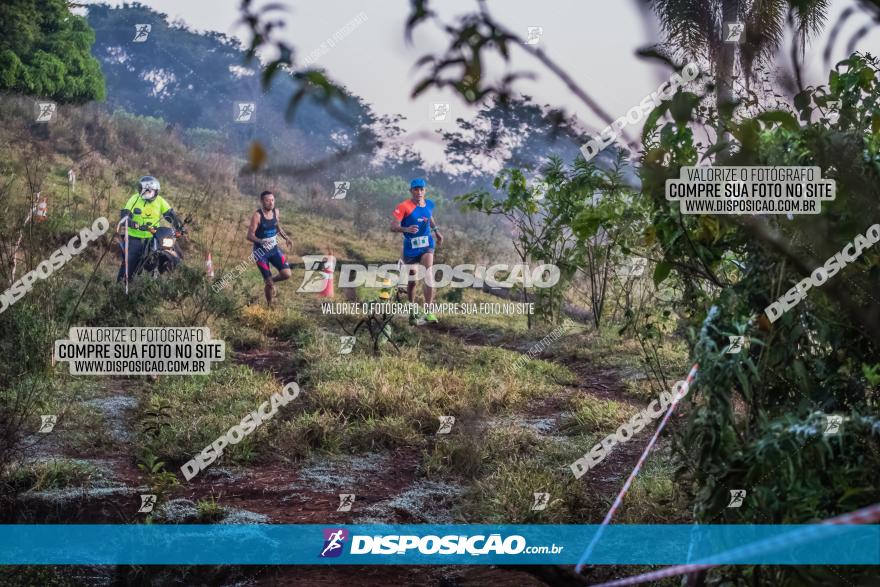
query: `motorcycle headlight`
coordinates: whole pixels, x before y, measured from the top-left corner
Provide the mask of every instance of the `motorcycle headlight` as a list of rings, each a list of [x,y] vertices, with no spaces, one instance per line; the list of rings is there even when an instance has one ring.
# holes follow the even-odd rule
[[[174,244],[174,239],[165,237],[167,238],[162,238],[162,243],[161,243],[163,248],[173,248]]]

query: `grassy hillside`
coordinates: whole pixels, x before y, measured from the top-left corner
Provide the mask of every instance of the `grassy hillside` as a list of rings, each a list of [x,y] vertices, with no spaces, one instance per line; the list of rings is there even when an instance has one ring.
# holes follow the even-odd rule
[[[57,521],[65,520],[64,492],[74,488],[97,505],[85,519],[121,522],[106,502],[115,502],[130,522],[135,518],[130,502],[146,488],[161,496],[154,522],[170,522],[191,503],[193,519],[210,522],[241,511],[273,521],[597,522],[634,457],[638,442],[621,449],[589,483],[575,480],[567,466],[632,414],[647,392],[639,366],[639,349],[608,332],[597,335],[584,326],[569,332],[538,359],[516,361],[550,330],[527,331],[524,316],[447,316],[436,329],[410,327],[403,316],[392,323],[391,338],[402,348],[399,354],[386,343],[377,357],[362,336],[351,355],[339,355],[339,337],[354,326],[357,318],[323,315],[317,296],[295,293],[304,271],[296,264],[291,281],[279,285],[279,305],[267,310],[244,233],[260,187],[269,183],[278,190],[283,219],[296,242],[290,257],[330,250],[349,260],[396,260],[399,236],[387,233],[387,221],[369,227],[343,206],[364,207],[378,180],[355,180],[350,201],[333,201],[321,185],[289,185],[274,178],[235,177],[243,162],[192,150],[153,121],[91,109],[64,109],[42,138],[31,140],[21,114],[29,107],[27,101],[8,98],[0,159],[7,179],[2,191],[7,235],[17,234],[27,210],[28,193],[39,191],[49,198],[49,221],[25,226],[18,276],[30,269],[78,229],[104,214],[113,221],[135,178],[145,172],[157,175],[176,210],[196,217],[184,269],[157,281],[137,280],[127,298],[114,281],[119,259],[108,234],[0,316],[0,321],[22,348],[10,357],[31,372],[12,389],[34,386],[33,403],[20,433],[30,439],[41,414],[59,414],[58,427],[33,448],[13,455],[4,477],[6,501],[19,499],[18,519],[44,520],[44,500],[62,499]],[[68,325],[153,325],[210,326],[213,336],[227,341],[227,360],[210,375],[108,378],[68,376],[66,363],[52,367],[45,358],[51,341],[62,336]],[[289,380],[297,380],[304,394],[189,483],[178,468]],[[685,519],[675,505],[668,451],[662,449],[637,483],[620,521],[651,521]],[[204,273],[204,257],[211,251],[217,279],[244,261],[247,271],[217,294]],[[336,493],[350,491],[359,496],[351,514],[335,513]],[[534,492],[551,493],[547,510],[531,510]],[[449,232],[475,245],[480,233],[453,226]],[[440,415],[457,418],[450,434],[437,434]],[[467,290],[463,302],[498,301],[487,294]],[[68,193],[67,169],[79,170],[75,191]],[[460,244],[446,253],[450,261],[469,252]],[[45,320],[42,331],[25,336],[27,325]],[[400,192],[383,195],[381,207],[405,196]],[[682,352],[669,349],[670,359],[684,366]],[[260,486],[265,500],[250,495],[250,486]]]

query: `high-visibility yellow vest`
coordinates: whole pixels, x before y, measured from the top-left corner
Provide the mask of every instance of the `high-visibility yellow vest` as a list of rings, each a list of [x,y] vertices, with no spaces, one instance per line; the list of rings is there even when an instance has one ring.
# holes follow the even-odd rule
[[[139,194],[135,193],[128,200],[123,209],[131,211],[131,221],[140,225],[146,225],[158,227],[164,214],[171,209],[170,205],[165,199],[160,196],[156,196],[152,201],[148,202],[142,198]],[[128,229],[128,236],[138,238],[151,238],[152,234],[149,231],[136,229],[130,226]]]

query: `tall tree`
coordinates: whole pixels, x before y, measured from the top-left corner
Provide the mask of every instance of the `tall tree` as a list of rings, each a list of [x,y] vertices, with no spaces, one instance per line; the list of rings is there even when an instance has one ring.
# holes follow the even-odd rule
[[[473,120],[458,119],[458,130],[443,133],[447,162],[463,174],[475,174],[487,170],[495,174],[503,166],[517,167],[532,172],[547,164],[554,154],[565,160],[575,157],[585,139],[583,131],[577,128],[574,120],[566,117],[561,110],[533,103],[529,96],[517,96],[503,103],[498,100],[488,100]],[[476,157],[484,159],[482,167]]]
[[[96,36],[85,19],[71,13],[66,0],[5,0],[0,5],[0,90],[34,95],[70,103],[82,103],[93,100],[104,100],[105,86],[99,63],[89,53]]]
[[[739,76],[746,82],[753,79],[757,67],[773,57],[784,37],[786,19],[790,20],[799,44],[802,50],[809,36],[819,32],[825,23],[829,0],[647,0],[659,20],[667,41],[687,57],[707,59],[715,68],[716,103],[720,109],[737,99],[734,81]],[[739,23],[743,25],[742,42],[733,42],[725,28],[726,23]]]

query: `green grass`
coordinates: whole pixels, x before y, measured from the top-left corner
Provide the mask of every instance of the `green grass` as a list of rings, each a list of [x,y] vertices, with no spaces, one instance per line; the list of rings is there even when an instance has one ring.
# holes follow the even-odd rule
[[[220,335],[227,345],[227,352],[232,350],[240,352],[261,348],[267,344],[267,339],[263,333],[256,329],[249,326],[238,325],[230,322],[226,322],[220,331]]]
[[[554,343],[551,353],[559,360],[595,366],[596,369],[610,369],[615,371],[623,382],[626,395],[641,402],[647,402],[655,398],[664,389],[646,363],[642,348],[636,339],[618,334],[618,326],[604,326],[597,332],[593,327],[578,329],[576,336],[567,336]],[[674,382],[685,377],[690,367],[686,342],[667,336],[657,350],[657,360],[662,367],[671,387]]]
[[[399,447],[419,445],[422,440],[418,433],[407,419],[401,416],[384,416],[377,418],[369,418],[352,422],[346,429],[344,448],[356,451],[374,451]]]
[[[197,509],[200,523],[209,523],[218,521],[224,517],[227,509],[220,505],[212,495],[210,499],[202,499],[197,502]]]
[[[10,466],[3,475],[2,481],[15,491],[42,491],[53,489],[84,486],[104,478],[103,473],[96,467],[88,463],[70,459],[59,458],[55,459],[23,463],[16,463]]]
[[[596,334],[589,326],[577,328],[551,344],[539,358],[518,364],[517,359],[556,327],[542,324],[529,331],[525,315],[440,315],[441,326],[476,335],[474,345],[440,330],[409,328],[402,317],[393,322],[394,339],[402,344],[399,355],[388,349],[376,357],[369,352],[363,336],[351,356],[338,355],[340,328],[335,318],[320,315],[321,297],[294,293],[304,275],[300,255],[333,252],[340,261],[394,261],[400,254],[400,236],[387,232],[387,223],[364,232],[350,219],[323,217],[305,204],[306,188],[279,197],[278,204],[296,246],[284,247],[294,271],[291,280],[278,284],[278,307],[264,308],[262,280],[249,257],[252,247],[244,238],[250,216],[256,207],[255,194],[242,194],[231,180],[224,182],[219,205],[200,211],[195,204],[205,188],[197,178],[206,171],[183,159],[175,169],[163,170],[163,186],[176,210],[196,212],[197,221],[186,263],[199,273],[207,252],[211,252],[217,276],[246,262],[245,271],[225,291],[237,308],[217,316],[196,314],[206,298],[169,300],[153,291],[135,290],[124,300],[112,285],[118,261],[109,255],[79,307],[77,324],[148,324],[195,325],[187,316],[199,315],[227,345],[227,360],[206,376],[163,377],[150,387],[134,427],[136,458],[151,454],[168,463],[168,471],[199,452],[281,388],[272,375],[231,364],[230,352],[264,348],[272,338],[293,343],[292,360],[304,394],[236,445],[227,447],[219,463],[244,463],[409,447],[422,453],[421,474],[433,479],[452,478],[471,487],[459,509],[472,522],[595,522],[608,506],[570,472],[568,465],[633,413],[624,403],[585,396],[573,401],[563,422],[564,439],[546,439],[517,424],[494,428],[485,421],[494,415],[527,412],[530,404],[559,395],[577,377],[560,361],[625,371],[628,394],[647,400],[657,396],[647,380],[632,376],[646,373],[639,344],[606,327]],[[51,199],[50,220],[34,229],[40,238],[29,252],[38,259],[57,245],[49,238],[90,225],[95,216],[118,210],[131,170],[108,167],[100,179],[80,174],[70,213],[65,213],[67,158],[51,160],[42,192]],[[631,491],[620,520],[653,521],[668,515],[675,500],[668,455],[654,455]],[[67,445],[80,452],[109,447],[106,424],[99,409],[77,403],[94,393],[66,390],[62,403],[46,405],[44,413],[60,412],[69,403],[58,429]],[[98,473],[74,461],[24,466],[9,472],[17,487],[49,488],[86,483]],[[92,249],[64,268],[64,281],[74,299],[81,293],[91,269]],[[660,350],[660,360],[675,381],[687,371],[683,344],[667,342]],[[168,404],[173,418],[152,437],[141,432],[147,407],[161,401]],[[518,304],[470,288],[461,291],[463,303]],[[552,499],[546,511],[532,512],[533,492],[548,491]],[[451,435],[436,435],[440,415],[453,415],[457,419]],[[221,514],[221,507],[213,500],[199,503],[199,511],[209,520]],[[93,205],[91,194],[106,183],[111,195]],[[438,255],[438,262],[452,262],[454,239]],[[443,302],[453,288],[437,291],[436,302]],[[351,202],[333,203],[350,217]],[[102,386],[101,378],[80,378],[89,385]],[[186,291],[193,284],[178,278],[179,288]],[[342,318],[351,327],[357,319]]]
[[[457,418],[455,433],[468,422],[477,422],[485,416],[522,410],[529,401],[551,396],[562,390],[556,381],[573,377],[566,369],[550,363],[542,365],[516,365],[517,353],[494,347],[465,346],[453,337],[437,334],[406,334],[411,337],[422,336],[424,345],[403,345],[400,354],[388,352],[375,356],[365,349],[363,339],[350,355],[338,355],[339,335],[311,328],[309,336],[303,338],[298,363],[303,369],[305,410],[279,426],[277,444],[285,458],[302,458],[314,452],[369,451],[401,447],[426,447],[439,425],[439,417],[451,415]],[[263,311],[249,311],[248,321],[263,315]]]
[[[291,459],[303,458],[318,453],[333,454],[371,452],[406,446],[419,446],[424,443],[424,439],[409,421],[399,416],[368,417],[362,420],[349,418],[342,413],[333,414],[319,410],[298,415],[280,426],[275,437],[279,452],[285,457]]]
[[[622,509],[616,521],[622,523],[659,524],[685,523],[689,520],[686,496],[676,490],[674,480],[674,466],[669,448],[653,451],[640,474],[636,478],[625,499],[626,507]]]
[[[280,384],[269,374],[255,372],[244,366],[224,366],[206,375],[174,376],[160,379],[146,404],[163,401],[168,405],[172,418],[169,425],[163,427],[155,437],[140,435],[137,448],[139,453],[150,452],[170,463],[183,463],[227,431],[281,388]],[[289,411],[294,414],[294,404],[289,404],[270,420],[264,422],[238,444],[226,447],[222,458],[227,462],[250,462],[264,451],[269,450],[270,429]]]
[[[636,409],[616,401],[600,399],[589,395],[585,395],[577,398],[573,401],[569,412],[564,416],[561,431],[566,434],[573,435],[588,433],[596,433],[607,434],[613,431],[635,414]]]
[[[38,429],[41,421],[39,415],[55,414],[59,418],[52,432],[44,438],[53,441],[61,439],[66,450],[76,454],[84,455],[104,452],[114,446],[114,442],[110,427],[101,409],[96,406],[84,403],[84,401],[104,397],[101,386],[104,379],[99,377],[72,376],[62,371],[57,377],[50,378],[52,393],[44,396],[33,417],[34,429]],[[60,369],[67,370],[67,363],[63,363]]]
[[[71,449],[86,452],[97,452],[108,449],[114,445],[113,439],[110,433],[110,427],[102,411],[94,406],[72,403],[65,410],[62,432],[64,432],[65,446]]]
[[[588,502],[579,485],[570,472],[548,468],[542,460],[530,457],[514,457],[501,460],[490,474],[476,482],[471,489],[469,503],[465,508],[469,523],[572,523],[586,516]],[[550,500],[546,510],[536,511],[531,509],[536,491],[550,493]]]
[[[283,338],[290,338],[307,326],[311,322],[299,312],[291,308],[269,308],[263,305],[251,305],[243,307],[239,316],[241,322],[254,331],[258,332],[262,335]]]
[[[497,445],[486,449],[483,466],[479,475],[470,476],[474,481],[460,506],[463,517],[470,523],[598,523],[609,508],[613,495],[601,496],[583,478],[576,479],[568,466],[598,440],[599,436],[579,436],[563,442],[545,439],[538,440],[534,446],[527,444],[522,446],[523,450],[504,453]],[[684,523],[687,518],[686,497],[674,490],[672,461],[667,449],[653,455],[632,486],[615,521],[622,523]],[[550,504],[542,511],[531,510],[535,492],[550,492]]]
[[[439,437],[430,449],[424,451],[423,466],[425,474],[429,477],[453,476],[468,480],[474,480],[491,471],[493,462],[514,457],[521,457],[532,453],[541,443],[534,433],[526,429],[518,427],[486,428],[473,433],[460,433],[461,427],[453,433],[444,437]]]
[[[294,415],[291,419],[279,424],[276,436],[276,448],[281,455],[289,459],[305,458],[317,452],[323,452],[332,454],[341,452],[344,444],[345,418],[341,416],[322,411],[311,411]]]
[[[284,224],[294,224],[295,231],[292,235],[298,254],[323,254],[331,249],[338,260],[358,263],[360,258],[368,261],[361,263],[387,261],[396,262],[401,252],[401,236],[388,232],[392,207],[388,209],[389,221],[384,223],[367,235],[356,229],[352,221],[334,218],[332,221],[309,212],[305,207],[297,207],[295,221],[288,220]]]
[[[448,354],[436,354],[432,360],[417,348],[403,347],[400,354],[384,354],[376,357],[358,350],[349,355],[338,355],[338,338],[327,336],[316,340],[314,345],[305,349],[311,387],[309,398],[312,406],[331,412],[340,412],[359,420],[389,416],[401,416],[414,423],[420,429],[433,432],[441,415],[460,416],[476,412],[493,413],[522,407],[528,399],[550,395],[559,391],[560,386],[529,370],[508,368],[517,355],[501,348],[479,347],[459,351],[468,355],[468,360],[459,360]]]
[[[529,331],[527,327],[527,317],[523,315],[481,313],[479,314],[444,314],[437,315],[445,324],[484,332],[496,336],[501,340],[507,340],[512,341],[524,337],[540,339],[539,330]],[[504,305],[521,303],[519,299],[506,300],[481,291],[474,288],[463,288],[462,303],[473,304],[500,304]],[[444,303],[442,296],[454,288],[443,288],[435,292],[435,303]]]

